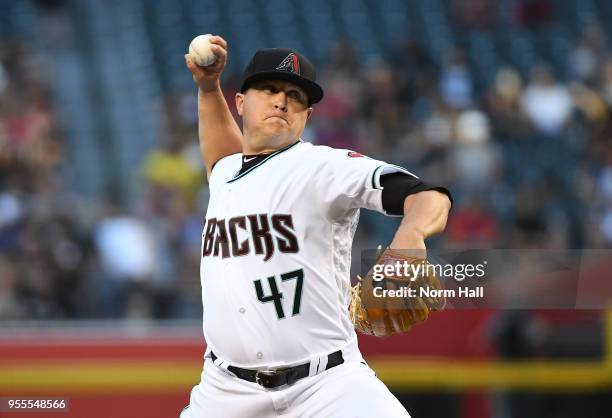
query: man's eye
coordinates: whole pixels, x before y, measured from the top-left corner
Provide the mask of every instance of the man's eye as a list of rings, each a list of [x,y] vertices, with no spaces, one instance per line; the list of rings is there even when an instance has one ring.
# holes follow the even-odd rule
[[[287,94],[289,98],[290,98],[297,101],[301,101],[301,97],[299,93],[296,91],[289,91]]]

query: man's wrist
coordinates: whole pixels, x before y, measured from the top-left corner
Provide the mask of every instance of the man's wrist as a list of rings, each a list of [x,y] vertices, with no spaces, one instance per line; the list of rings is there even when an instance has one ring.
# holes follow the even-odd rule
[[[389,246],[390,249],[425,249],[425,238],[422,232],[412,226],[406,225],[400,225],[400,226],[395,235],[393,240]]]
[[[212,82],[210,86],[206,86],[198,85],[198,87],[199,93],[203,94],[207,94],[221,92],[221,87],[220,82],[218,79],[217,81],[213,83]]]

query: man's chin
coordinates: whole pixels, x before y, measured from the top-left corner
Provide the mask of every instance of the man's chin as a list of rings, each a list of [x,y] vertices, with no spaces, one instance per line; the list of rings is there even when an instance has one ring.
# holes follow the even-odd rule
[[[267,123],[266,122],[264,131],[270,133],[270,135],[279,136],[290,136],[290,130],[289,130],[287,125],[276,122],[272,122],[274,123]]]
[[[274,132],[273,134],[271,131],[266,143],[275,149],[280,149],[295,141],[292,136],[289,132]]]

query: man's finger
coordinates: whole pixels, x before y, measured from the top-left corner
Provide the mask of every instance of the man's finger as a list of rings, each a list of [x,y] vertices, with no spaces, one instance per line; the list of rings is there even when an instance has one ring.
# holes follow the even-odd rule
[[[211,44],[211,51],[218,57],[224,57],[227,55],[227,51],[219,45]]]
[[[195,74],[195,73],[199,71],[199,66],[193,62],[190,55],[189,54],[185,54],[186,65],[191,72]]]
[[[194,65],[195,65],[191,59],[190,55],[189,54],[185,54],[185,56],[186,66],[187,66],[189,70],[193,71],[194,69]]]
[[[218,36],[212,36],[210,39],[211,44],[217,44],[224,48],[225,49],[227,49],[227,43],[222,37]]]

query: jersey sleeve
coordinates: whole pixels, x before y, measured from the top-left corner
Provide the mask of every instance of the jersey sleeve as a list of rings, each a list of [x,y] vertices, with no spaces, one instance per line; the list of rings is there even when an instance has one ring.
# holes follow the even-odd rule
[[[404,168],[371,158],[349,150],[336,149],[325,147],[320,147],[325,149],[320,152],[324,154],[320,159],[319,164],[315,164],[316,170],[314,175],[318,186],[319,194],[323,197],[324,204],[328,206],[333,216],[339,216],[353,209],[365,208],[386,214],[382,201],[382,195],[381,176],[385,174],[400,172],[416,178],[416,176]]]

